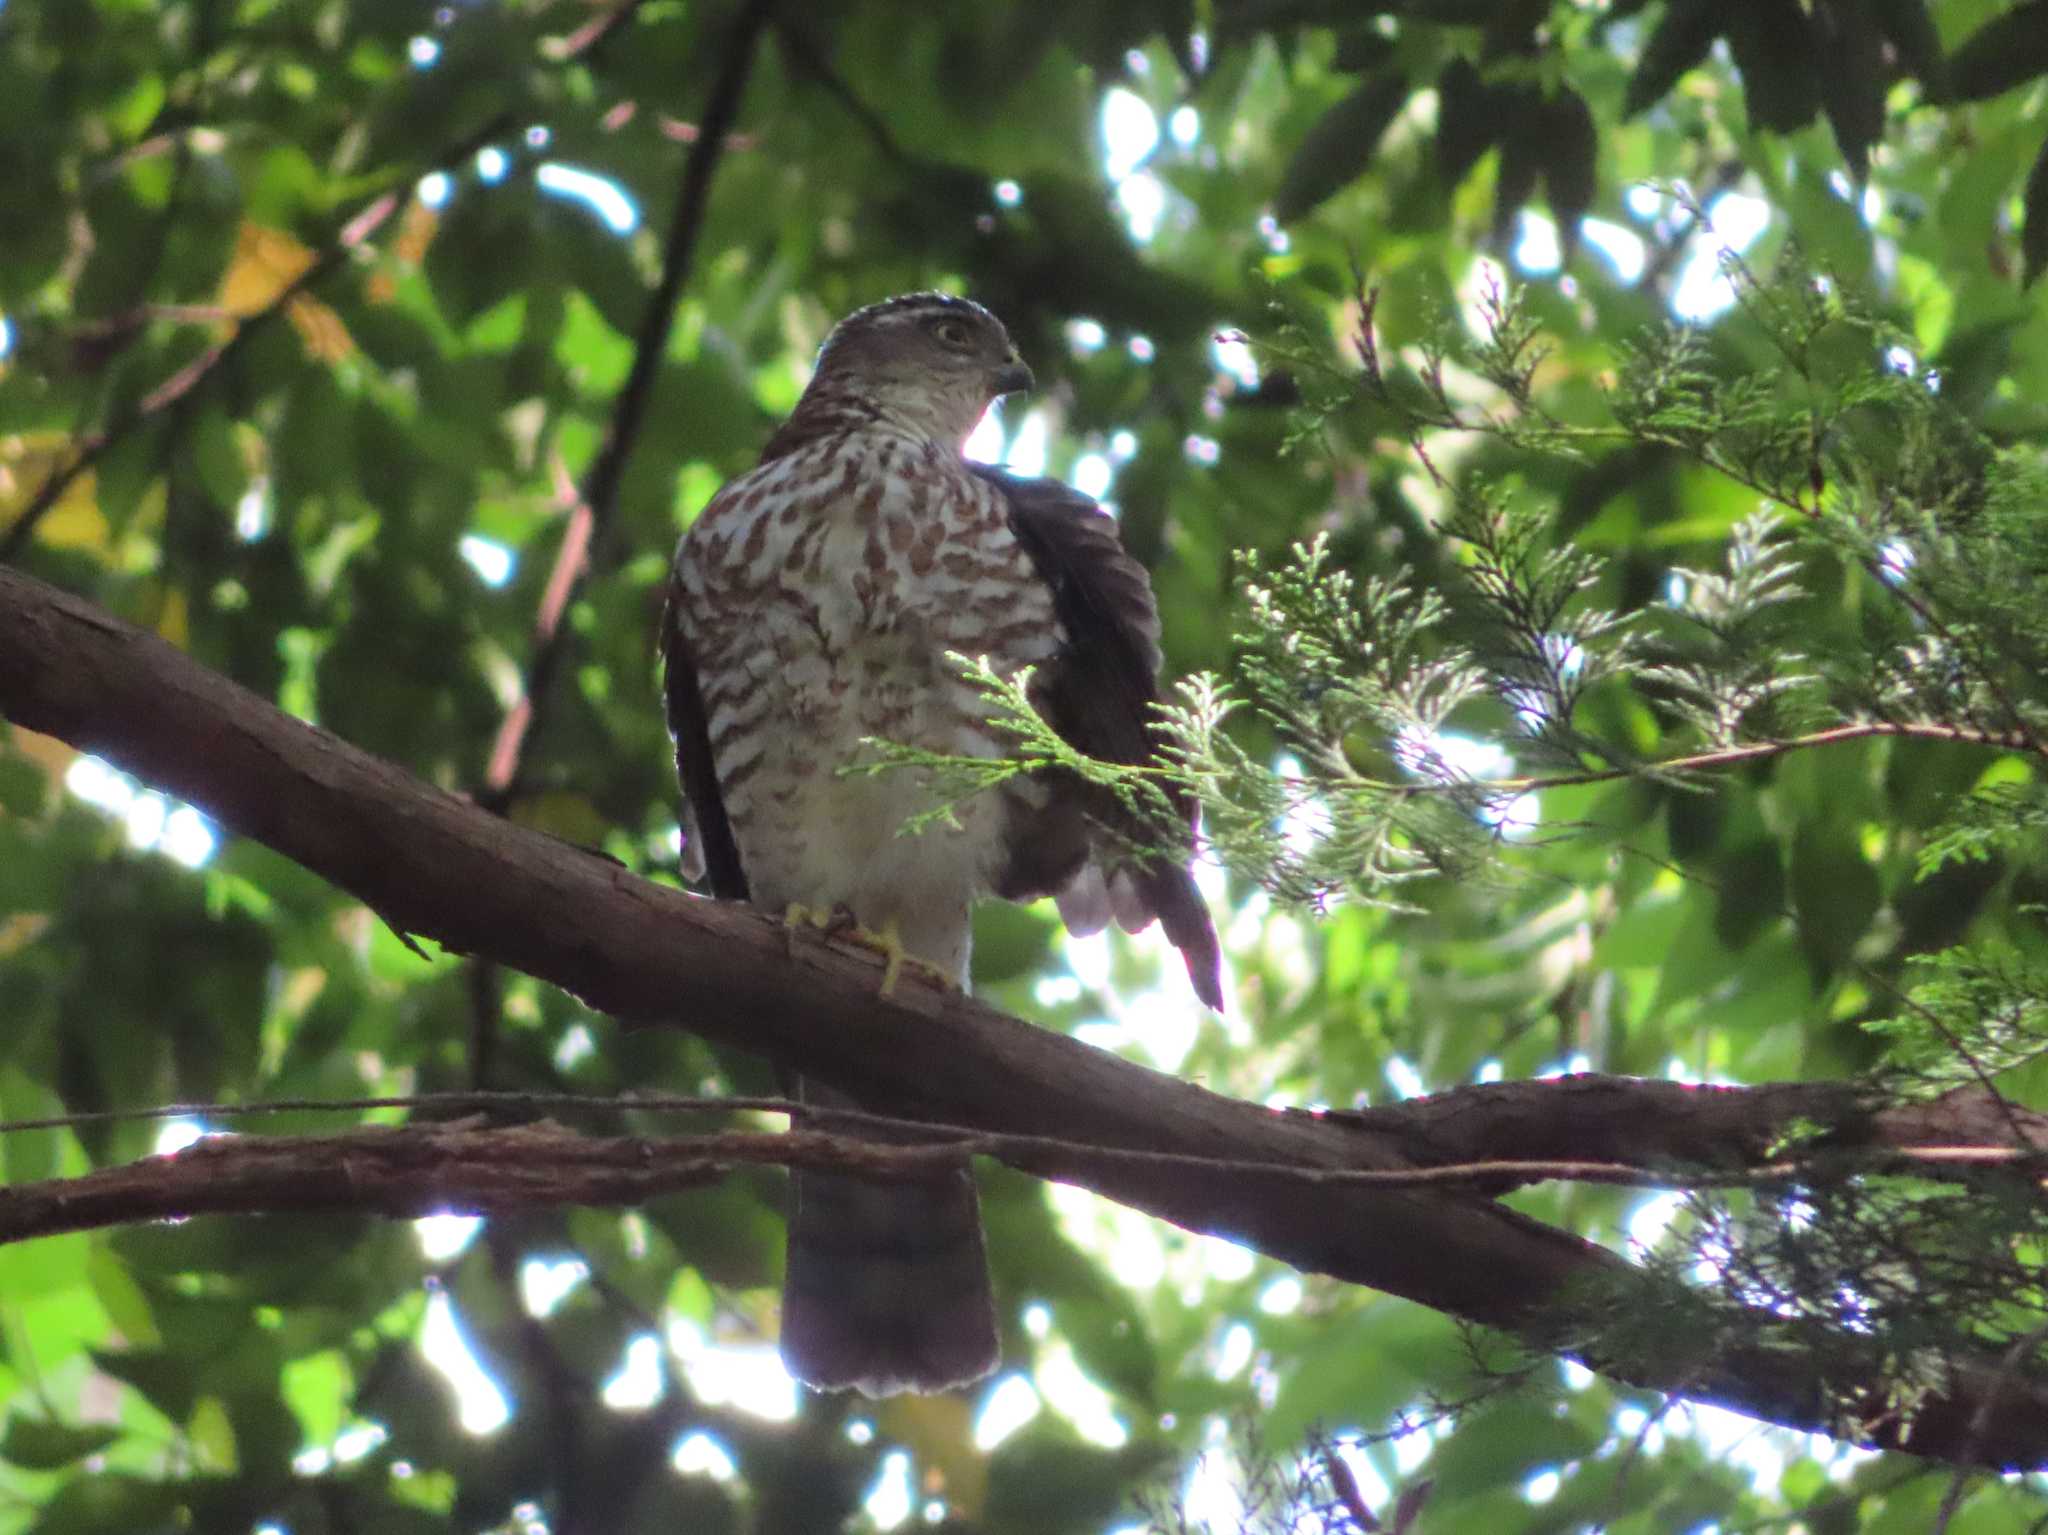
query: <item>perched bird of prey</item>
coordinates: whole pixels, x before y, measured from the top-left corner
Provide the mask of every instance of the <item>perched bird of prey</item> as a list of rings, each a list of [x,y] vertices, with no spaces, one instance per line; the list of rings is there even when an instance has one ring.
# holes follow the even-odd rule
[[[1000,321],[977,304],[936,292],[895,297],[852,314],[829,334],[810,385],[753,470],[722,488],[678,547],[663,634],[668,715],[687,804],[686,852],[699,854],[713,894],[781,913],[833,914],[966,985],[973,903],[988,893],[1019,902],[1053,896],[1071,932],[1162,923],[1205,1003],[1222,1005],[1216,932],[1184,864],[1194,809],[1176,799],[1177,823],[1146,826],[1111,794],[1064,773],[1013,779],[956,809],[957,825],[904,836],[903,823],[930,804],[930,785],[915,770],[844,776],[870,736],[953,755],[1002,756],[1013,742],[990,724],[988,700],[947,655],[985,656],[1004,676],[1032,666],[1031,697],[1045,721],[1086,754],[1127,765],[1154,761],[1159,622],[1146,573],[1123,549],[1114,519],[1058,481],[1023,478],[965,460],[961,448],[993,400],[1033,382]],[[793,1177],[781,1345],[789,1369],[812,1386],[868,1392],[937,1391],[978,1379],[998,1363],[996,1326],[972,1178],[963,1169],[947,1186],[807,1172]],[[1172,834],[1181,854],[1143,857]],[[806,1101],[851,1106],[812,1085]]]

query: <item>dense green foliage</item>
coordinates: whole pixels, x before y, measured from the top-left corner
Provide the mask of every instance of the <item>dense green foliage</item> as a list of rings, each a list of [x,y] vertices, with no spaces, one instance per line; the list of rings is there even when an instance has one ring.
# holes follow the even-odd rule
[[[1008,447],[1105,495],[1159,591],[1190,777],[1209,805],[1235,1009],[1202,1020],[1156,941],[1068,943],[1048,910],[983,912],[975,984],[994,1003],[1249,1099],[1336,1105],[1567,1068],[1745,1082],[1864,1076],[1896,1096],[1992,1077],[2017,1102],[2044,1108],[2048,501],[2048,216],[2048,10],[2037,0],[1332,5],[1328,0],[784,4],[761,32],[738,0],[420,5],[9,0],[0,30],[0,550],[353,742],[656,877],[674,877],[676,797],[650,645],[674,536],[791,406],[824,330],[855,304],[922,285],[971,291],[1010,324],[1042,385]],[[1390,1527],[1399,1490],[1433,1478],[1414,1528],[1667,1531],[1804,1517],[1810,1529],[1926,1530],[1951,1492],[1947,1471],[1663,1403],[1464,1335],[1451,1321],[1009,1173],[983,1175],[1008,1373],[962,1400],[791,1403],[765,1370],[780,1263],[779,1181],[750,1175],[648,1207],[494,1221],[454,1252],[372,1218],[215,1219],[69,1235],[0,1249],[0,1529],[816,1531],[941,1516],[961,1530],[1259,1529],[1362,1526],[1299,1451],[1314,1430],[1358,1441],[1340,1462]],[[467,1088],[767,1090],[765,1068],[680,1035],[627,1034],[530,979],[415,952],[352,899],[60,746],[0,724],[0,1116]],[[2041,1369],[2040,1205],[2005,1189],[1876,1178],[1715,1202],[1554,1183],[1515,1196],[1529,1213],[1617,1245],[1640,1237],[1677,1281],[1707,1258],[1748,1304],[1896,1341],[1902,1399],[1969,1343]],[[640,424],[510,782],[491,754],[531,672],[555,553],[629,375],[686,158],[712,172],[706,213]],[[0,1137],[8,1182],[72,1174],[156,1150],[160,1125],[116,1120]],[[2002,1533],[2042,1513],[2039,1479],[1963,1486],[1948,1529]],[[499,1423],[427,1358],[453,1318],[506,1399]],[[696,127],[736,57],[753,61],[734,133],[708,142]],[[991,1449],[975,1439],[996,1396],[1040,1410]],[[1724,1325],[1693,1296],[1638,1331]],[[306,1113],[261,1122],[269,1134],[396,1116]]]

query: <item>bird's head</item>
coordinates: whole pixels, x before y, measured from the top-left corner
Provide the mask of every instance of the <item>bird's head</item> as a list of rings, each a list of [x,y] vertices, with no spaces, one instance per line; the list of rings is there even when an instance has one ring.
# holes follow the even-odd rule
[[[972,301],[934,291],[895,297],[852,313],[833,330],[821,352],[810,392],[856,397],[900,426],[957,445],[974,430],[993,398],[1032,388],[1033,378],[999,319]]]

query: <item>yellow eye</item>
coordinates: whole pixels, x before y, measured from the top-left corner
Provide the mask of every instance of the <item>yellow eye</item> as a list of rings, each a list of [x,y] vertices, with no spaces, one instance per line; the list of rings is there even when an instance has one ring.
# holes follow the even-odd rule
[[[932,324],[931,331],[935,338],[945,346],[964,349],[970,344],[970,332],[964,322],[956,319],[941,319]]]

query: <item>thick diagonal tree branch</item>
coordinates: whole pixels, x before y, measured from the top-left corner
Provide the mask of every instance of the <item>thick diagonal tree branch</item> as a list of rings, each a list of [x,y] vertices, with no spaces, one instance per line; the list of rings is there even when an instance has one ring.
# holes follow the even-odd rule
[[[113,761],[333,881],[402,929],[524,969],[630,1024],[677,1026],[776,1058],[896,1114],[1111,1147],[1308,1168],[1409,1167],[1397,1139],[1330,1116],[1288,1114],[1225,1098],[992,1011],[968,998],[909,984],[882,998],[870,957],[815,943],[789,944],[779,923],[740,907],[693,899],[547,837],[506,823],[278,710],[147,633],[16,571],[0,569],[0,714]],[[1758,1319],[1758,1342],[1717,1342],[1711,1358],[1674,1347],[1653,1358],[1603,1357],[1586,1345],[1613,1315],[1634,1273],[1616,1254],[1470,1194],[1334,1184],[1137,1159],[1101,1166],[1086,1181],[1096,1192],[1191,1229],[1225,1235],[1297,1267],[1380,1289],[1548,1347],[1573,1347],[1616,1379],[1712,1401],[1783,1423],[1838,1431],[1810,1359]],[[1884,1410],[1888,1383],[1876,1356],[1852,1364],[1838,1336],[1829,1340],[1832,1399],[1869,1403],[1860,1434],[1869,1443],[2001,1468],[2048,1463],[2048,1383],[1991,1358],[1955,1361],[1945,1393],[1919,1402],[1908,1421]]]

